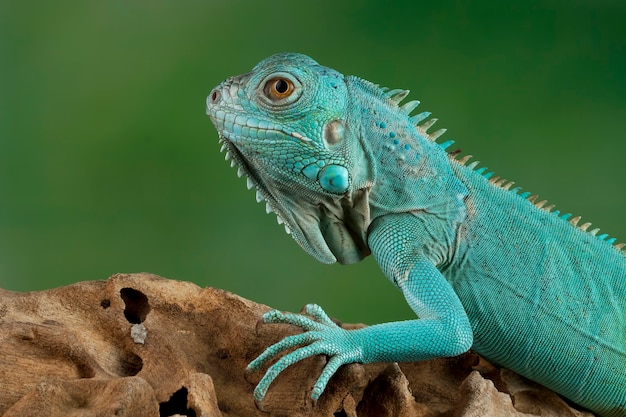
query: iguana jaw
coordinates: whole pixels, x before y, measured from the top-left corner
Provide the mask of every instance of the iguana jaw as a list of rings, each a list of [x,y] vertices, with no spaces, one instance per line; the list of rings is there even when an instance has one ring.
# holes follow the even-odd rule
[[[274,195],[263,182],[260,171],[253,169],[249,163],[233,142],[227,138],[224,132],[219,132],[219,141],[222,146],[221,150],[225,152],[225,160],[231,160],[231,167],[237,167],[238,176],[246,176],[248,190],[255,188],[257,202],[266,201],[266,210],[268,214],[272,212],[276,213],[278,224],[284,224],[286,233],[291,235],[302,248],[320,261],[328,264],[336,262],[337,258],[333,254],[319,229],[319,219],[316,219],[309,207],[307,210],[293,209],[285,209],[284,204],[299,205],[304,202],[288,198],[288,195]],[[308,213],[307,218],[302,217],[297,219],[293,217],[302,213]],[[273,187],[275,192],[281,187]]]

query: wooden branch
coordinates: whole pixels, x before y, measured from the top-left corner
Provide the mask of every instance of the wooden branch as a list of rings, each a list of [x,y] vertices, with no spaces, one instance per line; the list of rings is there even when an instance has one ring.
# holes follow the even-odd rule
[[[0,290],[0,415],[5,417],[24,416],[211,416],[453,416],[520,416],[528,414],[547,416],[592,416],[571,408],[557,395],[508,371],[492,367],[471,353],[455,358],[403,364],[354,364],[341,367],[316,406],[310,399],[310,391],[327,359],[321,356],[307,359],[287,369],[271,387],[264,403],[265,413],[255,406],[251,392],[263,373],[245,374],[244,369],[264,348],[299,329],[286,325],[257,325],[259,318],[268,308],[219,289],[199,287],[191,283],[169,280],[148,274],[117,274],[105,281],[80,282],[66,287],[37,292],[19,293]]]

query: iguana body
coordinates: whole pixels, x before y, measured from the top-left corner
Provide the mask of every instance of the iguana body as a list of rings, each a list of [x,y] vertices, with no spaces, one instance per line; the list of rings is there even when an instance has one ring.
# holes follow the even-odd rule
[[[255,398],[261,401],[274,378],[286,367],[306,357],[324,353],[331,358],[313,389],[312,396],[317,399],[338,367],[349,362],[414,361],[461,354],[471,347],[488,359],[536,381],[603,416],[626,416],[626,257],[614,240],[578,224],[580,219],[562,215],[496,177],[445,151],[449,143],[439,144],[434,141],[442,132],[426,133],[434,120],[422,122],[430,113],[408,116],[418,102],[397,105],[409,92],[383,89],[356,77],[345,76],[300,54],[277,54],[259,63],[250,73],[228,79],[215,88],[207,100],[207,112],[217,128],[228,155],[257,190],[257,200],[265,200],[301,247],[322,262],[353,263],[372,253],[386,276],[400,289],[419,319],[381,324],[350,331],[339,328],[315,305],[307,306],[307,316],[271,311],[264,316],[265,323],[289,323],[301,326],[307,332],[287,338],[269,348],[248,366],[255,370],[289,347],[302,346],[273,364],[255,390]]]

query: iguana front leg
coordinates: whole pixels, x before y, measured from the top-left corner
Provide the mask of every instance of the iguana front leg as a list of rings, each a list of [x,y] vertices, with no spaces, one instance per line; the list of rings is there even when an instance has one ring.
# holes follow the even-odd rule
[[[468,318],[458,298],[448,283],[421,247],[427,236],[420,236],[421,223],[412,215],[402,214],[378,222],[372,229],[368,241],[373,254],[389,279],[396,284],[419,319],[379,324],[356,330],[346,330],[339,327],[317,305],[308,305],[304,312],[312,318],[301,315],[270,311],[263,316],[264,323],[287,323],[302,327],[306,331],[301,334],[290,336],[266,349],[260,356],[248,365],[248,370],[258,370],[269,360],[283,351],[296,346],[302,346],[283,357],[270,367],[254,391],[256,401],[262,401],[270,385],[282,370],[303,359],[320,354],[331,356],[313,388],[311,396],[315,400],[319,398],[331,377],[341,365],[355,362],[366,363],[392,361],[405,362],[458,355],[468,350],[471,346],[473,338]]]

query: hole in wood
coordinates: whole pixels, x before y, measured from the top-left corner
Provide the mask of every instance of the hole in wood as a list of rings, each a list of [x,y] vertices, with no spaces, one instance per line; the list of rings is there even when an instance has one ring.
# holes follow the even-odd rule
[[[159,415],[163,417],[169,416],[177,414],[183,415],[189,417],[197,417],[196,413],[194,410],[187,407],[187,401],[188,391],[186,387],[182,387],[172,395],[168,401],[159,404]]]
[[[131,323],[136,324],[142,323],[146,318],[151,309],[146,295],[139,291],[132,288],[122,288],[120,291],[120,295],[125,304],[124,315],[127,320]]]

